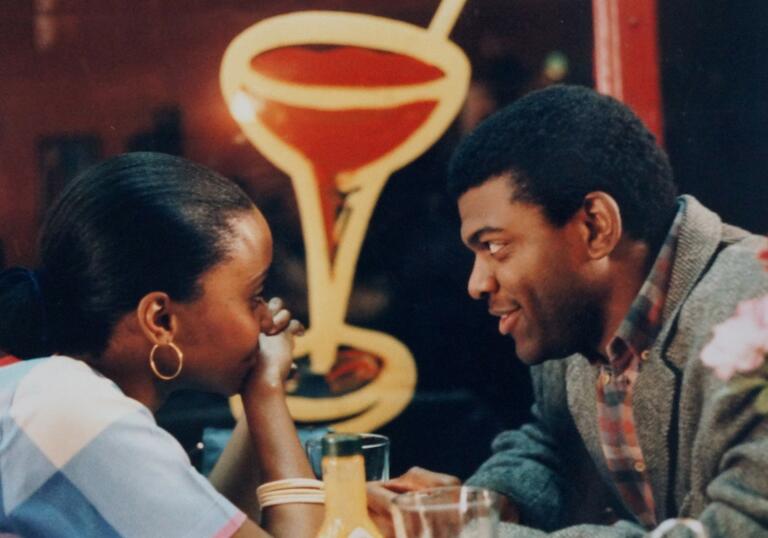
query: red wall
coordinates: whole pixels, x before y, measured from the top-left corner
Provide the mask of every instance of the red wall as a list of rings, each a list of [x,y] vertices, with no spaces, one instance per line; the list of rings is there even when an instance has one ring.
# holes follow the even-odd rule
[[[306,9],[343,9],[386,16],[426,26],[439,2],[435,0],[72,0],[2,0],[0,7],[0,239],[5,245],[7,264],[34,264],[34,240],[45,204],[35,148],[42,137],[64,135],[93,134],[101,138],[104,156],[123,152],[128,138],[151,127],[153,111],[161,104],[177,105],[183,113],[184,155],[228,174],[234,174],[269,185],[286,180],[238,137],[238,130],[225,108],[218,86],[219,65],[225,48],[234,36],[260,19],[280,13]],[[588,0],[522,0],[513,4],[503,0],[469,0],[453,35],[470,56],[512,48],[523,61],[534,66],[550,50],[575,46],[582,60],[590,61],[591,23]]]

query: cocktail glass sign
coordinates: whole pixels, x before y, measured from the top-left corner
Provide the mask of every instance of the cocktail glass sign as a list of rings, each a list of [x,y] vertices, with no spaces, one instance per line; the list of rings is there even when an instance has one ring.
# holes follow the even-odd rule
[[[377,365],[375,377],[351,389],[308,394],[299,382],[287,399],[293,417],[300,422],[329,424],[338,431],[372,431],[398,415],[412,399],[416,381],[416,367],[410,351],[391,335],[346,323],[346,316],[358,257],[374,206],[390,174],[418,157],[442,135],[461,108],[469,84],[470,66],[464,52],[447,38],[466,0],[443,0],[427,29],[387,18],[344,12],[320,11],[297,12],[262,20],[235,37],[224,54],[219,81],[228,107],[248,139],[271,162],[290,176],[298,202],[307,266],[309,313],[309,328],[296,344],[295,358],[308,357],[307,375],[326,378],[338,368],[339,360],[354,365],[356,359],[365,359]],[[236,398],[232,403],[236,414],[241,405]]]

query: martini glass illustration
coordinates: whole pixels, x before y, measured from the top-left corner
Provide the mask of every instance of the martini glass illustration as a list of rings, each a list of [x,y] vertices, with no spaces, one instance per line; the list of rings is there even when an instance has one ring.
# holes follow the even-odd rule
[[[371,431],[397,415],[410,402],[416,382],[416,366],[408,349],[391,335],[347,324],[346,315],[359,253],[374,206],[390,174],[416,158],[439,138],[457,114],[466,94],[470,72],[468,58],[447,37],[466,0],[443,0],[428,29],[385,18],[345,12],[314,11],[298,12],[266,19],[245,30],[232,41],[223,58],[220,79],[223,96],[245,135],[264,156],[290,176],[297,199],[306,254],[310,323],[306,334],[298,340],[295,357],[308,356],[311,372],[326,375],[336,363],[341,349],[360,350],[382,361],[378,377],[359,389],[333,398],[289,396],[288,403],[295,420],[306,422],[331,422],[338,431]]]

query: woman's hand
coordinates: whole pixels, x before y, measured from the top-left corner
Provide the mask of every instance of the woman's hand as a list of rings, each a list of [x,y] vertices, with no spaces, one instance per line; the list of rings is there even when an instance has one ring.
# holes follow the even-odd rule
[[[303,335],[304,327],[298,320],[292,319],[291,314],[284,306],[282,299],[275,297],[266,304],[271,318],[271,326],[260,335],[257,361],[249,377],[244,386],[243,396],[261,389],[282,389],[292,370],[293,364],[292,357],[295,336]]]
[[[295,429],[293,420],[288,410],[284,385],[291,371],[294,336],[303,334],[303,327],[284,307],[282,300],[275,298],[267,303],[270,319],[262,325],[264,331],[260,336],[257,360],[243,386],[242,395],[246,422],[251,439],[250,465],[255,466],[262,483],[289,478],[314,478],[313,474]],[[261,512],[261,524],[273,536],[314,536],[323,519],[323,509],[321,505],[289,503],[268,507]]]

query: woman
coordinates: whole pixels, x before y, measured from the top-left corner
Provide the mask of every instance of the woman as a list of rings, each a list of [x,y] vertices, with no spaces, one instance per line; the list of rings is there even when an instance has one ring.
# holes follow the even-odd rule
[[[270,231],[261,213],[236,185],[209,170],[183,159],[157,153],[133,153],[112,158],[80,175],[65,190],[46,218],[40,239],[39,270],[9,269],[0,274],[0,348],[25,361],[0,368],[0,531],[27,536],[267,536],[249,516],[258,518],[255,490],[258,483],[312,476],[285,404],[284,382],[291,367],[291,336],[302,329],[277,299],[266,303],[261,296],[273,253]],[[195,471],[178,443],[155,423],[152,414],[177,389],[198,389],[226,395],[241,393],[246,417],[237,425],[232,441],[208,481]],[[290,538],[313,535],[322,517],[321,505],[284,502],[263,509],[262,522],[269,533]]]

